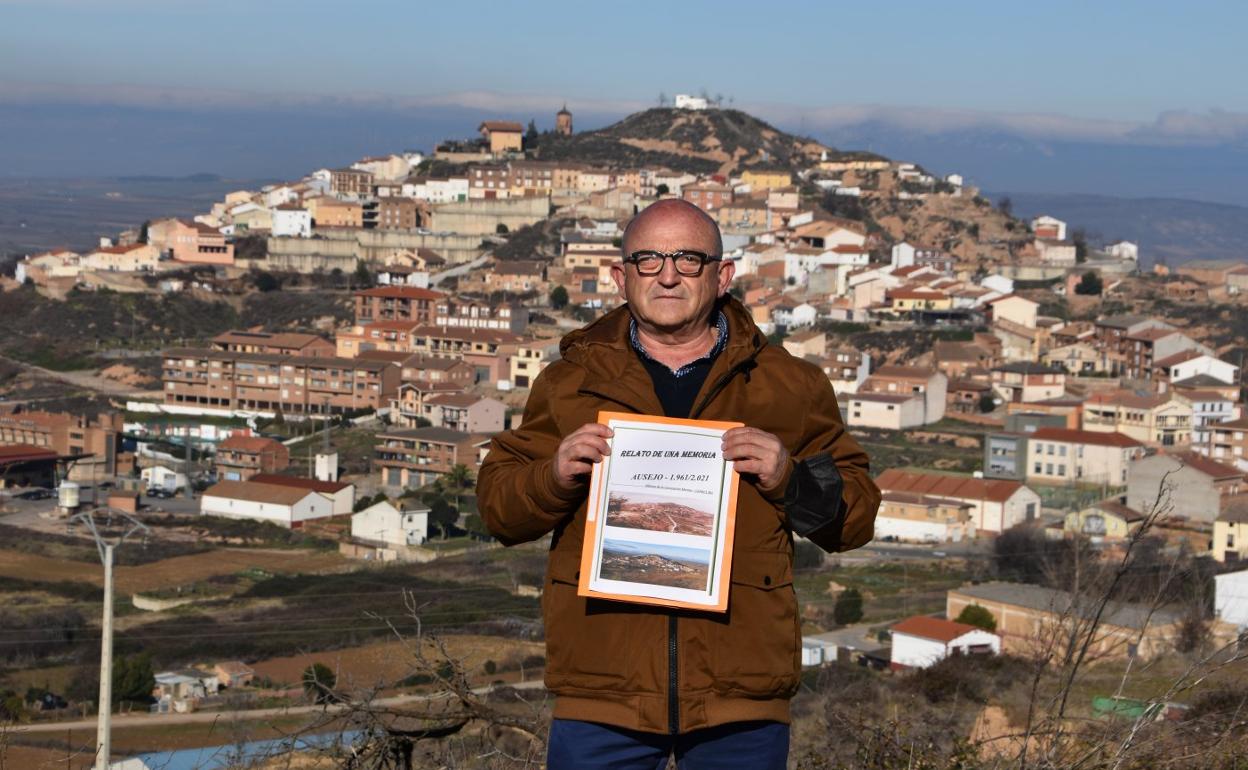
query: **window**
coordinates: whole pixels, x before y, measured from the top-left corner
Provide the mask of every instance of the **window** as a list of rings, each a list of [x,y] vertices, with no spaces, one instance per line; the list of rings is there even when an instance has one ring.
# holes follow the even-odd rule
[[[1039,461],[1034,464],[1034,473],[1039,475],[1042,471],[1042,465]]]
[[[1053,475],[1053,463],[1045,463],[1045,475]]]
[[[1063,463],[1058,466],[1058,475],[1062,476],[1066,476],[1066,467]]]

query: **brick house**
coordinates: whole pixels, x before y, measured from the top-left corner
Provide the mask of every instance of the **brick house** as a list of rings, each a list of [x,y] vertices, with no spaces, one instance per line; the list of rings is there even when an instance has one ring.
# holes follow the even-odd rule
[[[270,438],[235,434],[218,444],[214,464],[221,480],[242,481],[248,480],[261,473],[273,474],[285,469],[289,466],[290,457],[288,448],[283,444]]]

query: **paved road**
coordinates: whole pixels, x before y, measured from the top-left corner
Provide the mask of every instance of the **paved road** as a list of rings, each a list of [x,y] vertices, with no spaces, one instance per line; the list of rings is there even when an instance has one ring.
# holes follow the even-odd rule
[[[444,279],[462,275],[477,267],[483,265],[492,258],[492,254],[488,253],[472,261],[467,263],[460,264],[436,274],[430,276],[430,287],[437,287]]]
[[[179,724],[210,723],[217,721],[258,721],[270,718],[313,713],[333,713],[346,710],[350,706],[339,704],[313,705],[246,710],[222,711],[206,711],[181,714],[160,714],[142,713],[113,715],[112,728],[164,726]],[[97,725],[97,718],[81,720],[52,722],[19,726],[13,729],[12,734],[59,732],[74,730],[94,729]],[[438,699],[445,695],[423,695],[390,696],[372,701],[374,707],[395,706]],[[540,679],[511,685],[515,689],[538,689],[545,686]],[[490,691],[491,686],[474,688],[474,694],[484,694]]]

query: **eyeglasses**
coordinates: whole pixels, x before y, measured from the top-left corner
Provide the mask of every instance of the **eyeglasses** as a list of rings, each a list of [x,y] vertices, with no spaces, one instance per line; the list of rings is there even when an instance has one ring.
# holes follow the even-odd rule
[[[700,275],[707,263],[720,261],[723,257],[690,250],[679,250],[669,253],[652,250],[640,250],[627,255],[623,262],[635,264],[638,274],[645,276],[657,275],[662,272],[665,260],[670,258],[677,272],[683,276],[695,277]]]

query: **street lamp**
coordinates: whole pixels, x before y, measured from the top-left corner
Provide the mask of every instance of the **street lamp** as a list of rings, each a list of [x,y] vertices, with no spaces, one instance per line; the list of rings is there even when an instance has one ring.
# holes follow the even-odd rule
[[[133,534],[141,533],[145,542],[150,531],[148,527],[130,515],[122,512],[115,513],[121,520],[119,528],[112,527],[114,512],[109,510],[104,532],[97,526],[93,511],[84,511],[70,518],[69,527],[76,523],[84,524],[95,540],[104,569],[104,596],[102,625],[100,683],[95,770],[108,770],[111,750],[111,693],[113,632],[113,550]]]

